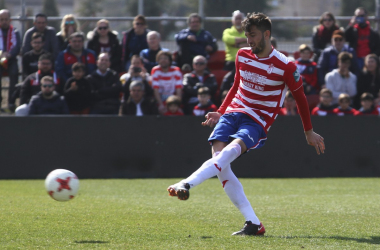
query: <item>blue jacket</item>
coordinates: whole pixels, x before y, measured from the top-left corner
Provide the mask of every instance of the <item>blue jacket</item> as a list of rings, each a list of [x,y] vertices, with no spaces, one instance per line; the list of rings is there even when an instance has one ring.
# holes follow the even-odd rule
[[[321,87],[325,82],[325,75],[330,72],[334,69],[338,68],[338,57],[339,53],[335,48],[336,47],[332,46],[332,45],[324,49],[319,58],[317,66],[318,74],[318,82]],[[358,66],[357,61],[356,53],[354,49],[345,45],[344,46],[341,52],[347,52],[351,54],[353,56],[351,64],[350,71],[357,76],[359,75],[360,71]]]
[[[207,31],[202,29],[195,33],[188,28],[182,30],[177,34],[175,36],[176,41],[179,47],[180,46],[181,47],[183,43],[188,43],[191,56],[192,55],[202,55],[208,58],[208,54],[204,48],[208,45],[212,46],[213,50],[213,51],[209,53],[212,53],[218,50],[217,41],[211,34],[211,33]],[[196,42],[189,41],[187,38],[188,35],[195,35],[197,40]]]
[[[62,83],[66,83],[69,78],[72,77],[72,65],[76,62],[80,62],[85,64],[86,68],[85,76],[86,75],[93,73],[97,68],[96,62],[97,58],[95,52],[89,49],[83,49],[82,55],[79,59],[73,54],[71,52],[71,48],[69,44],[67,48],[67,49],[59,53],[55,65],[56,72],[60,78]]]

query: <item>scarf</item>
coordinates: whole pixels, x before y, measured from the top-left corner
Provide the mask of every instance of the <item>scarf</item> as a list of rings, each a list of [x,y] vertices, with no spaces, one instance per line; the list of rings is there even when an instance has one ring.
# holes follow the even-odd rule
[[[371,53],[371,51],[369,47],[370,26],[370,24],[367,20],[366,24],[368,24],[364,27],[360,27],[359,24],[355,24],[354,27],[358,32],[358,38],[356,51],[357,55],[358,58],[362,58]]]
[[[4,30],[0,29],[0,50],[4,51],[9,52],[15,47],[17,43],[15,31],[14,27],[11,25],[10,24],[7,34],[6,48],[4,48],[4,40],[3,31]]]

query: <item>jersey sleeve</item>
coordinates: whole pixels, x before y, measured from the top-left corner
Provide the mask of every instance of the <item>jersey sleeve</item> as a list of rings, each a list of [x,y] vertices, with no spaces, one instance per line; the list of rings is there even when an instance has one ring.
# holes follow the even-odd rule
[[[293,62],[289,62],[284,73],[284,81],[288,87],[290,91],[294,91],[298,89],[302,86],[303,86],[302,78],[296,66]]]
[[[239,61],[238,62],[239,51],[236,56],[235,63],[236,72],[235,74],[234,83],[233,85],[227,94],[222,104],[217,111],[218,112],[222,114],[224,114],[224,113],[229,105],[232,101],[237,92],[239,86],[240,80]]]

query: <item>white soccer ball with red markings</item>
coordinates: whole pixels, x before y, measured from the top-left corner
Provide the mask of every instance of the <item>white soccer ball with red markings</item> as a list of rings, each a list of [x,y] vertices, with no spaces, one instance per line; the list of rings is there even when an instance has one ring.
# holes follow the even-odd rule
[[[56,169],[48,174],[45,180],[45,187],[49,195],[54,199],[58,201],[68,201],[74,198],[78,192],[79,186],[79,180],[77,176],[72,172],[68,170],[64,169]]]

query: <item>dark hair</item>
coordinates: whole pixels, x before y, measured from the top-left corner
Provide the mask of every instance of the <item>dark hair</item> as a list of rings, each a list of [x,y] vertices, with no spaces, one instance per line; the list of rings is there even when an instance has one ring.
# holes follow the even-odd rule
[[[146,20],[145,16],[140,14],[141,15],[137,15],[134,19],[133,22],[135,22],[139,20],[143,22],[145,26],[147,24],[146,21]]]
[[[319,96],[320,95],[321,96],[326,93],[330,95],[330,97],[333,97],[333,94],[331,90],[326,88],[323,88],[320,92]]]
[[[339,60],[342,62],[351,62],[352,58],[352,55],[350,53],[346,52],[341,52],[340,54],[339,52],[338,59]]]
[[[370,93],[366,92],[362,94],[360,98],[361,101],[370,100],[368,101],[372,101],[374,100],[374,96]]]
[[[254,26],[262,32],[264,32],[268,30],[270,31],[270,37],[271,35],[271,20],[265,14],[261,13],[248,13],[246,18],[242,21],[242,25],[245,32],[250,32],[252,26]]]
[[[370,58],[374,59],[375,60],[377,65],[376,68],[376,72],[375,77],[377,80],[380,76],[380,61],[379,57],[375,54],[369,54],[365,57],[365,61],[369,59]],[[364,63],[363,72],[368,72],[368,70],[365,64]]]
[[[210,95],[210,91],[208,87],[202,87],[198,89],[197,94],[200,95]]]
[[[49,53],[45,53],[40,56],[39,57],[38,61],[46,60],[50,60],[53,64],[53,56]]]
[[[332,19],[334,24],[335,24],[336,20],[334,16],[331,12],[326,12],[322,13],[322,14],[319,19],[319,23],[322,25],[323,25],[323,21],[325,16],[330,16],[328,17]]]
[[[132,62],[132,60],[137,58],[137,60],[138,58],[143,65],[144,63],[143,58],[138,55],[134,55],[132,56],[130,61]]]
[[[86,71],[86,67],[85,64],[78,62],[77,62],[73,64],[72,67],[72,71],[75,72],[80,71],[78,70],[83,70],[84,72]]]
[[[36,21],[38,17],[42,17],[46,19],[47,22],[47,15],[42,13],[37,13],[39,14],[36,14],[34,18],[34,23]]]
[[[34,40],[40,38],[41,38],[43,43],[45,41],[44,38],[44,34],[38,32],[34,32],[32,35],[31,40]]]
[[[276,37],[275,39],[272,35],[270,42],[271,40],[271,45],[275,48],[277,48],[277,42]]]
[[[76,32],[72,33],[69,37],[69,41],[70,40],[73,38],[77,38],[78,37],[82,38],[82,41],[86,40],[85,39],[85,37],[83,33],[81,32]]]
[[[170,62],[170,66],[172,63],[172,54],[168,51],[162,51],[162,50],[158,52],[156,56],[156,62],[158,62],[159,57],[162,55],[164,55],[168,57]]]
[[[187,23],[190,24],[192,18],[198,18],[201,23],[202,23],[202,17],[197,13],[192,13],[192,15],[191,13],[187,19]]]

